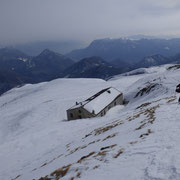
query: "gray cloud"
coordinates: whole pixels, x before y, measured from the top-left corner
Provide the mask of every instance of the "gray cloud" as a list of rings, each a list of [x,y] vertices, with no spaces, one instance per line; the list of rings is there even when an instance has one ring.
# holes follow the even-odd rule
[[[98,38],[110,37],[115,38],[127,35],[135,34],[164,35],[166,34],[179,35],[180,24],[177,22],[180,18],[180,4],[179,0],[105,0],[0,0],[0,42],[12,43],[39,40],[49,40],[70,39],[88,41]]]

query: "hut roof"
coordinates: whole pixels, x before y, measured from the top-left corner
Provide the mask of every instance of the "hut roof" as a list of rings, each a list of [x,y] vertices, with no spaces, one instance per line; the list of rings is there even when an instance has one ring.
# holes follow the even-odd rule
[[[97,114],[113,101],[113,100],[121,94],[123,94],[120,91],[112,87],[108,87],[108,88],[102,90],[97,93],[84,101],[79,103],[76,105],[70,108],[70,109],[74,109],[77,108],[82,107],[91,113],[94,112],[96,114]]]

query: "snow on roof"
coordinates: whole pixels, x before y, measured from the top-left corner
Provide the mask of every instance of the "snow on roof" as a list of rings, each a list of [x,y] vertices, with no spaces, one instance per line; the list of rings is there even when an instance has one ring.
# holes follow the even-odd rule
[[[116,89],[112,87],[110,87],[105,89],[104,89],[100,91],[86,100],[82,102],[79,103],[71,108],[69,109],[73,109],[83,106],[84,108],[85,109],[91,113],[94,111],[95,114],[97,114],[113,101],[115,98],[121,94],[122,94],[121,92]]]
[[[84,106],[85,109],[92,113],[93,110],[95,114],[97,114],[113,101],[117,96],[121,94],[121,92],[116,89],[111,87],[112,88],[105,89],[107,90],[103,92],[98,96],[92,100],[90,101],[86,104]]]

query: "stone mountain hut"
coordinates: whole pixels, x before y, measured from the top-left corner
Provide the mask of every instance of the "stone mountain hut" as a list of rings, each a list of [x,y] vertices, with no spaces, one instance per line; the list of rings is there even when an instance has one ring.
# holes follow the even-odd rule
[[[122,93],[118,90],[112,87],[110,87],[100,91],[94,95],[84,101],[78,103],[78,102],[72,107],[67,110],[67,116],[68,120],[72,120],[84,118],[88,118],[104,116],[110,108],[114,107],[114,106],[123,104],[123,93]]]

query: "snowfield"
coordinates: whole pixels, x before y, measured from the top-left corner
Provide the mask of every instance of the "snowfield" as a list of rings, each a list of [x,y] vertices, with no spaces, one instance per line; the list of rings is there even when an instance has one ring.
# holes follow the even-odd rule
[[[180,106],[177,102],[179,97],[175,92],[176,85],[180,83],[180,69],[165,70],[169,66],[165,66],[155,67],[143,70],[144,74],[133,75],[133,72],[125,75],[116,76],[108,81],[97,79],[59,79],[34,85],[28,84],[20,88],[14,88],[0,97],[0,180],[29,180],[38,179],[42,180],[59,179],[71,180],[75,179],[92,180],[96,179],[99,180],[109,179],[114,180],[180,180],[180,174]],[[117,106],[109,111],[105,116],[100,118],[84,119],[71,121],[67,121],[66,110],[74,105],[76,101],[82,101],[99,91],[110,86],[112,86],[123,92],[125,99],[130,102],[124,106]]]

